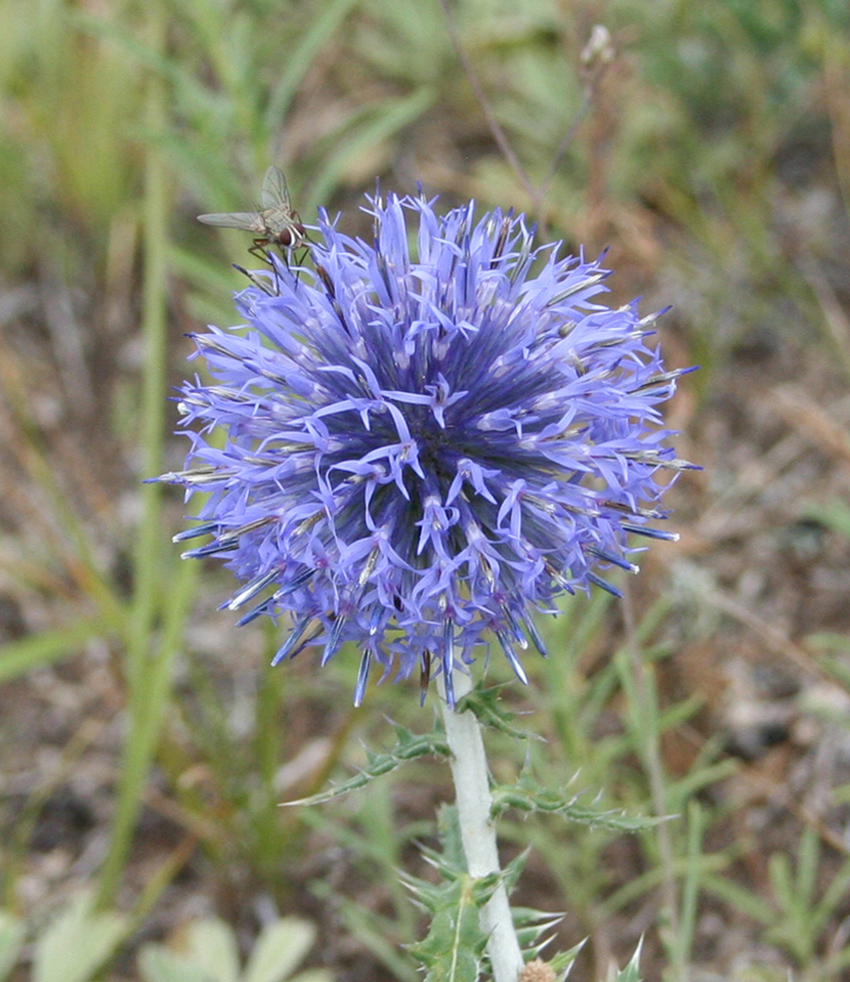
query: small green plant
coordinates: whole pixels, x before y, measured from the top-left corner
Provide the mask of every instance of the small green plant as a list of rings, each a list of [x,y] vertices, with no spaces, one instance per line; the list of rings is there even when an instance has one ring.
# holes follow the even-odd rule
[[[830,919],[834,914],[850,883],[850,862],[846,862],[824,890],[818,891],[818,874],[820,867],[820,844],[817,832],[808,824],[803,830],[796,862],[793,867],[788,855],[780,851],[771,855],[769,865],[770,880],[775,903],[779,907],[780,917],[767,931],[768,939],[783,948],[803,967],[815,959],[819,941]],[[843,968],[850,959],[850,949],[845,948],[838,958]]]
[[[7,978],[17,959],[24,941],[25,931],[23,923],[9,913],[0,911],[0,982]]]
[[[113,911],[94,911],[91,893],[86,892],[75,898],[47,927],[34,942],[30,982],[90,982],[104,965],[128,933],[128,918]],[[27,931],[25,923],[7,912],[0,911],[0,982],[7,979],[20,957]]]
[[[331,974],[322,968],[292,974],[311,948],[316,938],[316,929],[310,922],[296,917],[286,917],[267,925],[260,934],[244,969],[240,969],[237,941],[233,929],[220,919],[212,918],[195,921],[189,924],[171,946],[151,942],[141,948],[138,960],[139,971],[145,982],[283,982],[286,978],[296,982],[330,982]]]

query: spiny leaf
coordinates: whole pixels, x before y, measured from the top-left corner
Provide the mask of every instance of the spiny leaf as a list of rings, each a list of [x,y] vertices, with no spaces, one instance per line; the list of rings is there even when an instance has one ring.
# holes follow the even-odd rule
[[[549,963],[558,978],[565,979],[571,971],[576,959],[586,943],[587,937],[565,952],[559,952],[549,959]]]
[[[398,743],[390,750],[383,753],[375,753],[367,751],[367,765],[351,778],[324,791],[308,797],[281,803],[281,806],[308,805],[321,804],[365,786],[376,778],[391,772],[403,762],[430,755],[449,757],[450,751],[441,729],[437,728],[426,734],[415,734],[400,725],[394,724]]]
[[[439,816],[439,835],[445,851],[441,852],[422,847],[422,855],[443,877],[437,884],[402,873],[402,880],[414,896],[417,903],[431,914],[430,930],[427,937],[409,948],[412,955],[426,966],[427,971],[425,982],[477,982],[487,938],[480,926],[480,911],[490,898],[501,880],[501,874],[495,873],[475,879],[468,874],[461,844],[456,806],[442,806]]]
[[[585,944],[587,938],[567,951],[556,954],[546,962],[537,955],[530,957],[526,956],[525,967],[520,975],[521,982],[565,982],[575,964],[575,960]],[[485,962],[485,970],[490,968]]]
[[[439,872],[445,882],[455,883],[467,873],[462,847],[456,806],[443,805],[440,811],[438,823],[440,839],[444,847],[441,853],[423,846],[419,847],[425,860]],[[528,908],[512,908],[512,914],[519,944],[527,960],[537,957],[552,938],[540,939],[542,935],[556,925],[563,918],[561,913],[544,912]],[[444,887],[407,877],[407,884],[421,905],[432,912],[438,904],[440,892]],[[510,894],[517,882],[530,852],[530,848],[516,856],[497,876]],[[563,972],[581,946],[566,955],[555,956],[561,960],[559,972]],[[487,961],[484,956],[485,973]]]
[[[431,913],[430,929],[425,939],[410,946],[410,953],[425,965],[427,970],[425,982],[477,982],[481,969],[481,961],[487,939],[480,926],[480,910],[490,897],[499,881],[498,873],[476,879],[463,872],[453,880],[437,886],[412,878],[404,879],[418,899]]]
[[[420,850],[425,859],[447,879],[454,879],[456,875],[468,872],[462,841],[457,806],[444,803],[440,807],[437,818],[438,837],[442,847],[442,853],[420,844]]]
[[[561,921],[563,914],[558,912],[541,911],[532,908],[512,906],[511,911],[518,941],[526,962],[539,958],[543,950],[552,941],[552,936],[541,937]],[[501,878],[509,895],[518,881],[531,850],[530,847],[516,856],[502,871]],[[575,957],[580,949],[581,944],[569,952],[557,956],[560,968],[556,966],[556,974],[561,974]]]
[[[460,700],[457,708],[459,712],[470,710],[475,714],[479,721],[500,731],[515,739],[526,740],[534,739],[543,740],[541,736],[517,728],[511,724],[517,714],[508,710],[500,704],[499,699],[502,689],[507,687],[509,683],[486,688],[476,687]]]
[[[639,962],[643,943],[642,937],[632,958],[626,967],[618,972],[615,982],[640,982]]]
[[[531,847],[528,847],[507,864],[502,873],[502,878],[509,895],[518,881],[527,860],[531,852]]]
[[[545,912],[531,908],[512,906],[511,911],[518,942],[526,961],[542,957],[543,950],[551,941],[554,936],[542,937],[544,933],[550,931],[564,918],[562,913]]]
[[[594,828],[598,827],[616,831],[637,832],[656,826],[667,818],[631,816],[620,810],[602,810],[591,805],[583,805],[578,802],[585,792],[575,795],[568,795],[564,793],[521,785],[499,785],[492,790],[493,803],[492,814],[495,820],[511,807],[521,811],[559,814],[569,821],[574,821]]]

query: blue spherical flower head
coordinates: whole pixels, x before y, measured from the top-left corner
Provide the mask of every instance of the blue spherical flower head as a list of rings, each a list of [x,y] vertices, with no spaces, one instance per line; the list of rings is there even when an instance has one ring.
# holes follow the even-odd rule
[[[531,614],[550,609],[557,594],[596,585],[617,593],[597,572],[611,566],[637,571],[627,557],[629,532],[671,539],[646,523],[665,516],[655,509],[664,488],[659,472],[685,466],[666,445],[658,406],[672,395],[679,372],[664,372],[658,351],[647,344],[654,316],[640,319],[636,302],[614,309],[598,303],[607,271],[582,257],[559,258],[557,245],[534,248],[523,218],[495,211],[475,220],[473,204],[439,216],[424,198],[371,199],[374,242],[350,238],[320,213],[319,243],[312,246],[313,272],[276,262],[272,274],[252,274],[252,285],[235,298],[245,325],[194,337],[214,382],[186,382],[180,404],[192,444],[185,470],[162,478],[208,495],[198,516],[204,523],[177,538],[209,534],[213,539],[186,556],[222,555],[244,584],[225,606],[233,610],[254,603],[240,621],[284,614],[290,631],[274,663],[316,645],[323,665],[348,641],[362,651],[354,702],[361,704],[372,664],[405,679],[418,667],[425,692],[429,678],[443,673],[448,701],[453,704],[452,667],[472,662],[476,648],[495,639],[521,681],[528,681],[518,653],[530,643],[546,654]],[[223,428],[224,444],[208,437]]]

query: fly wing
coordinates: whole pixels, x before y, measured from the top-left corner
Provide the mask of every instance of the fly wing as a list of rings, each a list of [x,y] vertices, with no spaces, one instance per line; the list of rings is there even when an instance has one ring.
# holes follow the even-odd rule
[[[266,230],[262,215],[255,212],[249,213],[224,213],[206,214],[198,216],[198,220],[204,224],[221,227],[240,229],[262,235]]]
[[[291,201],[286,179],[282,171],[273,164],[267,170],[264,178],[260,197],[263,210],[282,209],[289,213],[291,209]]]

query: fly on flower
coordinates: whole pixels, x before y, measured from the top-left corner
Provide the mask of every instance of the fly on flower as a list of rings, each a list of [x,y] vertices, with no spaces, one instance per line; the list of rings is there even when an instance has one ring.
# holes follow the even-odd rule
[[[292,207],[290,195],[285,176],[279,168],[273,165],[266,172],[261,190],[259,211],[249,212],[204,214],[197,217],[200,222],[213,226],[239,229],[253,233],[255,237],[250,253],[267,262],[266,250],[272,245],[279,246],[285,255],[304,244],[305,230],[297,213]]]

